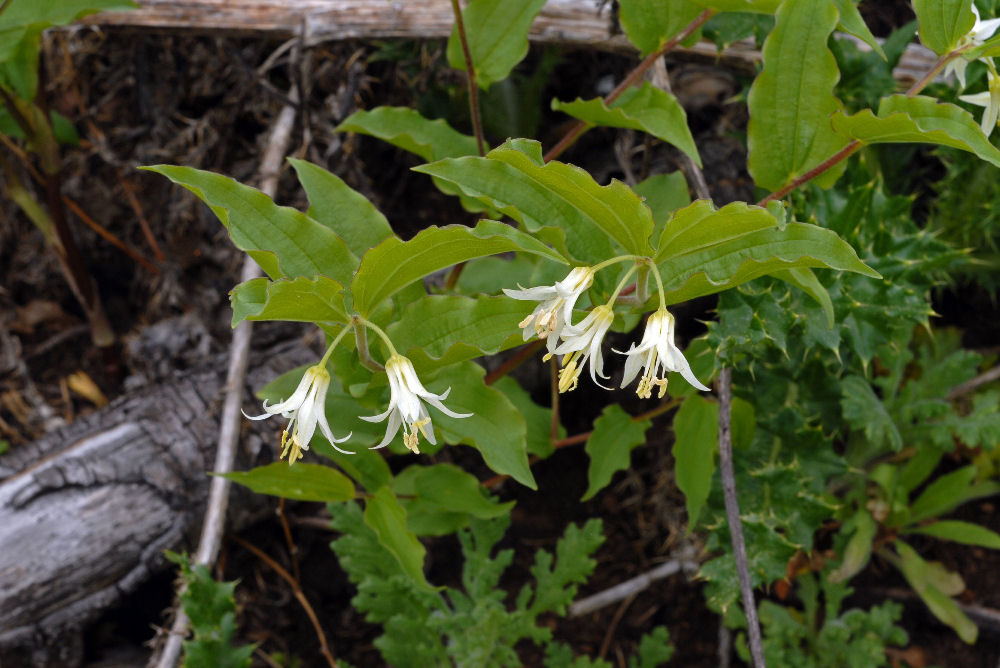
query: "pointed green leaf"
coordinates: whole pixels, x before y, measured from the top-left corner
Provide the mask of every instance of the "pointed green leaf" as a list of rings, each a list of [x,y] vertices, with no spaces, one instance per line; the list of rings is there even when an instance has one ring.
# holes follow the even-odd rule
[[[278,206],[264,193],[222,175],[192,168],[157,164],[142,169],[159,173],[192,192],[208,205],[227,229],[235,245],[249,254],[272,278],[322,275],[330,277],[346,285],[350,280],[358,262],[343,240],[328,228],[295,209]],[[306,239],[310,240],[306,245],[301,242]]]
[[[908,529],[903,533],[917,533],[955,542],[1000,550],[1000,534],[979,525],[957,520],[942,520],[924,526]]]
[[[601,126],[641,130],[677,147],[688,155],[701,167],[701,162],[694,140],[689,129],[685,112],[673,95],[646,82],[638,87],[630,88],[608,107],[601,97],[585,101],[579,98],[572,102],[562,102],[554,98],[551,104],[552,110],[561,111],[592,126]]]
[[[487,354],[494,354],[498,351],[524,343],[518,323],[531,312],[534,304],[503,297],[428,296],[410,304],[399,318],[386,329],[396,348],[412,360],[417,370],[421,372]]]
[[[913,524],[942,515],[971,500],[1000,493],[1000,483],[988,482],[973,484],[977,473],[976,467],[971,465],[944,475],[930,483],[910,506],[909,522]]]
[[[738,202],[731,203],[716,211],[710,201],[699,200],[684,208],[677,210],[666,223],[660,236],[654,261],[658,263],[742,237],[755,231],[779,228],[779,222],[767,209]]]
[[[688,206],[691,202],[686,179],[683,173],[679,170],[668,174],[659,174],[651,176],[639,183],[633,188],[636,193],[642,197],[645,204],[650,208],[654,223],[654,228],[651,238],[658,239],[666,222],[676,210]]]
[[[688,515],[689,531],[696,524],[701,510],[708,497],[714,472],[714,459],[718,441],[718,422],[719,404],[697,395],[686,397],[674,418],[673,427],[675,438],[673,453],[675,460],[675,475],[677,486],[685,495]]]
[[[774,271],[800,267],[824,267],[844,271],[851,271],[875,278],[882,278],[879,274],[860,261],[854,249],[830,230],[801,223],[790,223],[784,230],[762,229],[719,244],[658,263],[666,290],[667,305],[725,290]]]
[[[295,500],[341,502],[355,498],[354,484],[340,472],[328,466],[300,462],[293,465],[282,462],[276,462],[245,472],[233,472],[219,475],[247,487],[256,492]]]
[[[415,491],[423,500],[449,510],[470,514],[477,518],[486,519],[498,517],[509,513],[515,502],[497,503],[486,498],[483,493],[479,482],[475,477],[453,465],[447,464],[437,464],[433,466],[423,468],[415,479]]]
[[[960,39],[972,29],[976,18],[970,9],[971,5],[970,0],[913,0],[913,8],[918,20],[920,38],[924,45],[939,55],[944,55],[956,47]]]
[[[546,0],[470,0],[462,11],[462,16],[471,58],[475,72],[478,86],[485,90],[493,83],[507,78],[510,72],[528,53],[528,33],[532,23]],[[447,47],[447,55],[450,67],[466,71],[466,63],[456,26],[452,31]]]
[[[839,566],[829,574],[830,582],[845,582],[849,580],[866,566],[872,553],[873,541],[877,533],[878,526],[874,519],[867,509],[859,509],[857,513],[852,519],[855,525],[854,532],[848,542]]]
[[[465,362],[442,369],[431,385],[441,390],[451,386],[451,393],[445,404],[453,411],[474,414],[467,418],[453,418],[443,415],[434,417],[435,422],[448,442],[470,444],[479,451],[487,465],[496,473],[509,475],[522,484],[533,489],[537,487],[528,463],[525,438],[526,432],[525,420],[502,392],[483,384],[484,369],[471,362]]]
[[[880,450],[887,446],[894,452],[898,452],[903,446],[903,440],[895,421],[880,398],[876,395],[870,383],[862,377],[853,375],[843,378],[841,385],[841,403],[844,419],[855,429],[862,430],[870,443]]]
[[[865,23],[856,5],[854,0],[833,0],[839,14],[841,28],[846,32],[860,39],[873,49],[879,56],[886,60],[886,55],[881,46]]]
[[[895,546],[901,557],[901,570],[905,578],[931,611],[940,621],[953,628],[962,640],[970,644],[974,643],[978,634],[977,627],[961,610],[955,602],[936,585],[937,571],[932,565],[925,561],[908,545],[900,540],[895,540]]]
[[[565,230],[570,253],[582,261],[595,263],[615,254],[608,238],[614,239],[628,253],[649,254],[649,238],[653,226],[651,213],[638,196],[623,183],[614,180],[607,186],[599,186],[587,172],[577,167],[556,161],[540,164],[521,151],[507,147],[501,147],[490,152],[486,158],[473,157],[444,160],[414,168],[417,172],[427,173],[455,183],[467,195],[481,199],[524,224],[530,232],[545,226],[555,225]]]
[[[813,271],[808,268],[794,268],[792,269],[775,271],[770,274],[777,278],[797,287],[815,299],[822,309],[826,317],[828,329],[833,329],[835,322],[835,315],[832,300],[828,291],[820,282]]]
[[[417,155],[427,161],[439,160],[443,158],[477,154],[475,138],[458,132],[441,119],[429,120],[420,115],[416,110],[402,107],[388,107],[382,106],[375,109],[358,111],[352,114],[334,129],[339,132],[354,132],[379,138],[393,145]]]
[[[364,521],[378,536],[379,543],[395,557],[405,573],[415,584],[424,589],[432,589],[423,572],[423,566],[426,550],[407,525],[407,514],[389,487],[382,487],[372,496],[367,499],[364,514]]]
[[[895,95],[882,99],[877,117],[869,108],[848,117],[841,112],[834,114],[831,121],[833,129],[844,136],[867,144],[886,143],[930,143],[948,146],[973,153],[996,166],[1000,166],[1000,151],[985,137],[978,123],[970,113],[954,104],[938,103],[936,99],[924,96],[907,97],[903,95]]]
[[[829,0],[785,0],[778,11],[775,28],[766,40],[763,52],[764,69],[754,82],[748,97],[750,117],[748,131],[749,171],[759,187],[777,190],[833,155],[849,142],[833,132],[829,125],[829,116],[842,107],[832,93],[839,77],[836,61],[826,42],[838,23],[838,12]],[[828,170],[814,180],[820,187],[828,187],[834,183],[846,165],[843,161],[838,166]]]
[[[729,12],[751,12],[758,13],[773,14],[781,3],[781,0],[692,0],[699,5],[706,8]]]
[[[126,11],[140,6],[129,0],[12,0],[0,14],[0,62],[8,60],[12,51],[28,29],[39,32],[51,26],[64,25],[90,14],[102,11]]]
[[[381,302],[409,284],[437,271],[474,258],[506,252],[519,251],[540,255],[557,262],[567,263],[559,253],[515,228],[495,221],[481,220],[475,228],[453,225],[425,229],[406,243],[396,237],[391,237],[366,253],[351,285],[355,308],[366,316]]]
[[[256,278],[238,285],[229,293],[233,311],[232,327],[244,320],[259,321],[274,320],[312,322],[345,322],[349,319],[344,308],[343,285],[322,275],[313,278],[301,277],[271,281],[265,278]]]
[[[308,161],[288,157],[310,201],[309,216],[328,227],[343,239],[352,252],[360,258],[368,249],[394,234],[385,218],[367,198],[351,188],[339,177]]]
[[[593,432],[587,441],[585,449],[590,459],[588,470],[588,488],[581,500],[585,502],[610,483],[614,473],[629,468],[631,451],[646,442],[645,433],[653,423],[648,419],[635,421],[616,403],[605,408],[600,417],[595,420]]]
[[[541,406],[534,402],[529,394],[511,376],[504,376],[490,386],[502,392],[515,407],[525,420],[527,426],[526,443],[528,453],[543,458],[550,456],[555,450],[551,439],[552,413],[552,408]],[[566,432],[562,425],[557,424],[556,439],[566,438]]]
[[[683,30],[702,12],[703,8],[696,3],[689,0],[671,0],[667,2],[660,0],[619,0],[618,19],[629,40],[645,55],[655,51],[669,39]]]

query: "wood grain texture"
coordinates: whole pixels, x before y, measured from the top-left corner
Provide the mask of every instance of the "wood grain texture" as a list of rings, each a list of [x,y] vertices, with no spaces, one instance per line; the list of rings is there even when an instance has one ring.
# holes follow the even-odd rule
[[[225,358],[117,401],[107,407],[0,458],[0,665],[77,665],[81,659],[75,632],[165,565],[164,549],[191,549],[203,516],[218,429],[218,406],[224,390]],[[317,354],[296,343],[253,356],[262,365],[252,368],[247,381],[246,408],[254,411],[251,391],[292,367],[314,361]],[[272,446],[280,426],[273,421],[246,422],[242,442],[243,469],[264,448]],[[229,526],[243,526],[266,506],[265,499],[238,488]]]

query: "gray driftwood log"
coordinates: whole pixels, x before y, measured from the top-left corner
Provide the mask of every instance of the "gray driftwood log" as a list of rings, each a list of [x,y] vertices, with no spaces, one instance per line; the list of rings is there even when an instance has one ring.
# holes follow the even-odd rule
[[[128,395],[103,409],[0,457],[0,666],[75,666],[82,660],[82,627],[164,565],[163,551],[193,548],[205,506],[218,429],[218,409],[224,392],[225,356],[196,370]],[[317,355],[298,342],[252,356],[245,406],[251,409],[251,388],[258,388],[282,372],[314,360]],[[274,439],[279,426],[271,421],[246,422],[243,443],[243,466]],[[236,488],[229,524],[238,527],[262,509],[261,498]]]

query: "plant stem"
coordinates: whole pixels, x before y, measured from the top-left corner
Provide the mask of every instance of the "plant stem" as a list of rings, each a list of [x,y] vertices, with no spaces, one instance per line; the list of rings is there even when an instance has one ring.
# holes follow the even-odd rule
[[[645,57],[604,100],[605,104],[610,104],[619,97],[629,88],[662,56],[673,49],[696,31],[715,14],[716,10],[706,9],[700,14],[686,27],[657,50]],[[560,155],[581,135],[591,127],[585,121],[578,121],[557,143],[544,157],[545,162],[551,161]]]
[[[455,18],[456,28],[465,61],[469,99],[470,114],[478,152],[481,157],[485,156],[485,143],[478,101],[478,89],[474,65],[469,47],[461,9],[458,0],[450,0]]]
[[[488,373],[484,379],[484,383],[488,386],[493,384],[501,378],[505,376],[533,356],[544,344],[544,340],[538,339],[523,346],[516,354],[509,358],[493,371]]]
[[[719,402],[719,414],[718,437],[720,460],[720,469],[727,517],[745,614],[748,625],[748,632],[751,653],[755,668],[765,668],[766,664],[763,655],[761,634],[748,562],[735,481],[730,425],[731,407],[731,370],[727,367],[721,370],[717,386]]]

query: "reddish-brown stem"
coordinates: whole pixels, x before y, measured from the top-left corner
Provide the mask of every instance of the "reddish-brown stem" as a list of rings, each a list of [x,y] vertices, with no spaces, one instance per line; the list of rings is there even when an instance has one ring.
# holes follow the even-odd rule
[[[337,668],[337,663],[328,645],[325,634],[314,610],[295,579],[285,569],[266,553],[250,543],[236,536],[232,536],[234,540],[267,564],[284,580],[292,587],[295,596],[309,618],[314,628],[321,646],[321,651],[331,668]]]
[[[133,249],[120,240],[119,238],[95,221],[78,206],[75,202],[66,196],[62,196],[61,200],[73,213],[100,236],[119,249],[152,274],[155,275],[159,274],[159,269],[144,258]]]
[[[550,384],[551,406],[552,415],[551,419],[550,440],[554,442],[558,438],[559,424],[559,375],[557,359],[554,356],[550,358]]]
[[[757,206],[763,206],[770,201],[782,199],[789,193],[831,168],[860,149],[864,145],[858,140],[852,140],[848,145],[829,158],[758,202]],[[916,95],[933,80],[936,75],[948,62],[961,55],[960,54],[972,46],[959,49],[940,57],[928,71],[906,91],[905,95],[910,98]]]
[[[119,169],[118,176],[130,205],[135,213],[148,244],[159,262],[164,262],[165,258],[154,236],[138,199],[131,184]]]
[[[604,100],[605,104],[610,104],[619,97],[629,88],[636,83],[649,68],[661,57],[689,37],[715,14],[715,10],[706,9],[693,20],[689,25],[658,49],[644,58],[619,84]],[[578,137],[590,128],[584,121],[578,121],[545,155],[543,159],[547,162],[556,158],[570,146]]]
[[[484,383],[488,386],[496,382],[501,378],[505,376],[533,356],[544,344],[544,340],[536,340],[523,346],[516,354],[509,358],[496,369],[488,373],[484,379]]]
[[[283,529],[284,536],[289,550],[289,555],[293,568],[293,576],[296,583],[300,586],[301,582],[301,575],[297,555],[297,546],[293,539],[288,521],[285,512],[285,504],[286,498],[280,498],[278,507],[276,511]]]
[[[478,102],[478,90],[474,65],[469,47],[461,9],[458,0],[450,0],[455,18],[456,28],[465,62],[468,86],[470,113],[478,152],[481,157],[485,155],[485,141]]]

